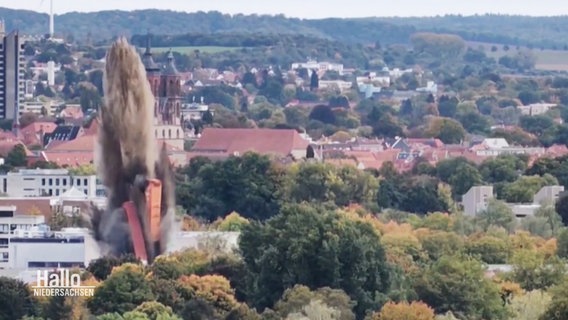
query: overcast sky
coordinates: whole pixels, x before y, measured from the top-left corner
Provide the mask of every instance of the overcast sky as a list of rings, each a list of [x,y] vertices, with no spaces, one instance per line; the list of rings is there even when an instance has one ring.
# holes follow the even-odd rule
[[[449,14],[461,14],[466,15],[492,13],[514,14],[540,16],[563,15],[568,15],[568,1],[564,0],[225,0],[163,0],[159,1],[153,0],[53,0],[54,12],[58,14],[74,11],[88,12],[106,10],[130,10],[154,8],[188,12],[217,10],[224,13],[267,14],[283,14],[289,17],[312,18],[335,17],[404,16],[431,16]],[[0,6],[18,9],[25,9],[43,12],[49,12],[49,0],[0,0]]]

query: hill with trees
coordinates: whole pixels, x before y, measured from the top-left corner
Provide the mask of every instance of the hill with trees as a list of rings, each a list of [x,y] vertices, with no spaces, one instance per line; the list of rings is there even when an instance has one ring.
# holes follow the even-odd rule
[[[170,35],[192,33],[210,34],[215,33],[236,33],[299,34],[336,40],[348,43],[373,44],[378,42],[382,44],[407,43],[411,35],[417,32],[456,33],[468,41],[489,42],[502,44],[561,49],[568,45],[568,36],[562,31],[568,29],[568,17],[536,17],[489,15],[467,17],[452,15],[428,18],[370,18],[348,19],[333,18],[323,19],[306,19],[288,18],[283,15],[270,16],[266,15],[229,15],[214,11],[189,13],[160,10],[140,10],[131,12],[114,10],[89,13],[68,13],[56,16],[56,31],[67,38],[85,41],[89,40],[94,41],[107,40],[118,35],[131,36],[149,28],[153,33]],[[44,34],[48,29],[48,15],[32,11],[0,8],[0,15],[6,22],[8,29],[18,29],[25,33],[34,34]]]

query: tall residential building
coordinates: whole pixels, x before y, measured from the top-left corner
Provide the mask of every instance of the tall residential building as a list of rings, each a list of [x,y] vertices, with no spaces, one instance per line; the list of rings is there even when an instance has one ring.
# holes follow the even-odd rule
[[[21,41],[18,31],[12,31],[6,35],[3,21],[0,21],[0,119],[17,119],[19,106],[24,102],[25,89],[24,76],[25,70],[24,45]]]

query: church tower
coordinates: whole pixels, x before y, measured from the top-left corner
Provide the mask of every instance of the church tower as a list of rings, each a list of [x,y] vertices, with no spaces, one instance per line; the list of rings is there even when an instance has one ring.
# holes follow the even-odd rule
[[[167,62],[160,76],[160,86],[158,92],[159,105],[161,118],[161,123],[172,125],[181,125],[181,103],[182,99],[181,86],[181,76],[176,67],[174,61],[173,53],[170,49],[167,55]]]
[[[181,80],[181,76],[174,64],[173,54],[170,49],[167,55],[167,63],[162,67],[155,63],[151,50],[151,37],[148,31],[146,42],[146,48],[142,58],[151,90],[155,100],[154,109],[154,127],[156,139],[180,150],[183,150],[184,144],[184,130],[182,126],[181,107],[182,101]]]
[[[155,99],[154,112],[154,116],[156,119],[159,118],[159,110],[158,95],[160,84],[160,80],[161,70],[159,66],[155,62],[152,55],[151,50],[151,36],[148,31],[146,42],[146,48],[144,53],[142,57],[142,61],[144,65],[146,72],[148,81],[150,85],[153,95]]]

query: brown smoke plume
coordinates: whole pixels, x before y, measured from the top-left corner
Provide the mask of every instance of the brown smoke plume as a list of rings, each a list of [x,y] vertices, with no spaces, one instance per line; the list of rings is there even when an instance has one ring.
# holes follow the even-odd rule
[[[107,254],[118,255],[134,252],[125,212],[122,208],[123,203],[130,200],[135,203],[144,232],[149,263],[156,256],[166,251],[168,240],[174,224],[175,202],[173,175],[165,148],[159,151],[154,133],[154,99],[146,75],[145,69],[135,48],[123,38],[119,38],[111,47],[107,54],[103,81],[104,85],[105,102],[100,111],[98,139],[95,154],[95,161],[98,175],[107,189],[107,207],[104,211],[95,210],[91,221],[95,232],[95,238]],[[151,243],[146,214],[146,205],[145,191],[148,179],[159,179],[162,183],[161,232],[162,238],[159,243]]]

